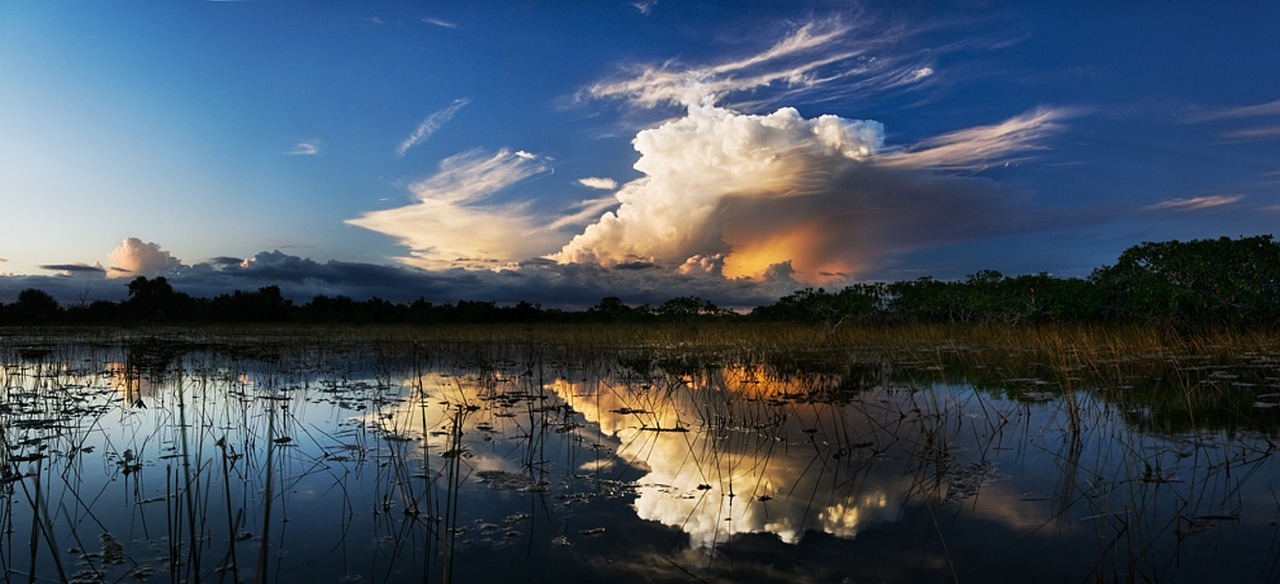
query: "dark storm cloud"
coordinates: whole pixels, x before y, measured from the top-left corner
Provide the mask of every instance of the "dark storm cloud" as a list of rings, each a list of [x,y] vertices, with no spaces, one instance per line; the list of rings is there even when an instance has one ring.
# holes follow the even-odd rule
[[[678,296],[699,296],[725,307],[750,307],[770,303],[799,286],[785,274],[764,281],[728,280],[714,271],[683,274],[657,264],[635,263],[613,267],[585,264],[559,264],[543,259],[529,260],[516,269],[490,270],[455,269],[430,271],[409,267],[333,261],[322,263],[272,250],[235,263],[220,257],[165,276],[176,290],[198,297],[208,298],[238,290],[251,291],[267,286],[279,286],[284,296],[303,303],[318,295],[347,296],[360,300],[376,297],[398,303],[409,302],[421,298],[434,303],[452,303],[462,300],[495,302],[504,306],[524,300],[548,308],[580,309],[595,305],[606,296],[618,296],[628,305],[657,304]],[[127,281],[107,279],[101,269],[75,278],[48,276],[0,277],[0,302],[12,302],[23,288],[41,288],[65,305],[100,299],[118,301],[127,297]]]
[[[38,268],[52,271],[74,273],[105,273],[105,271],[101,266],[80,264],[50,264],[48,265],[40,265]]]

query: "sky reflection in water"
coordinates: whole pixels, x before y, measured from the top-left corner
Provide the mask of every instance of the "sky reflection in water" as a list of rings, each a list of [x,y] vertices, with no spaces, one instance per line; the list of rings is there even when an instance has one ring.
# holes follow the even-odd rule
[[[894,580],[1150,577],[1173,581],[1274,579],[1276,538],[1274,431],[1203,426],[1159,435],[1139,430],[1161,411],[1036,379],[1009,379],[995,387],[931,368],[844,359],[818,366],[776,359],[636,353],[586,359],[490,348],[393,354],[360,351],[184,351],[71,344],[4,354],[2,426],[7,473],[0,502],[5,542],[2,567],[9,581],[141,577],[151,581],[292,581],[306,579],[379,582],[514,579],[840,581],[882,576]],[[1264,413],[1276,381],[1232,385]],[[1234,380],[1222,369],[1202,373]]]

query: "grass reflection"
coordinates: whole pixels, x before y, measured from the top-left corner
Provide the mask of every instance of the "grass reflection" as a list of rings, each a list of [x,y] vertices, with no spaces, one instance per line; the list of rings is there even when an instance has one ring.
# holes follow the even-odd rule
[[[1001,342],[990,331],[941,343],[927,330],[889,345],[874,335],[863,346],[828,337],[808,350],[772,347],[776,340],[704,330],[637,341],[587,332],[582,343],[530,329],[501,338],[418,338],[399,332],[323,338],[290,331],[230,335],[165,332],[129,337],[18,337],[0,350],[1,569],[9,580],[225,582],[328,581],[469,581],[478,579],[759,580],[813,579],[976,580],[1055,573],[1075,579],[1194,580],[1212,575],[1245,581],[1277,577],[1276,553],[1273,524],[1280,514],[1270,487],[1280,476],[1274,455],[1280,385],[1270,367],[1276,351],[1233,344],[1136,345],[1129,355],[1097,336],[1042,335],[1023,343]]]

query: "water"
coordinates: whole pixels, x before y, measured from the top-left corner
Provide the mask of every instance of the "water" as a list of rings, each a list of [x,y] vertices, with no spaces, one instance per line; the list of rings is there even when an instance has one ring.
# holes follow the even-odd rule
[[[221,344],[142,338],[105,342],[69,339],[12,342],[0,355],[4,471],[0,565],[9,581],[297,582],[643,581],[859,582],[1160,580],[1253,582],[1277,580],[1280,465],[1273,458],[1280,387],[1264,356],[1223,363],[1141,361],[1109,365],[1106,377],[1025,364],[976,366],[838,353],[768,354],[647,348],[595,351],[477,344],[377,346],[315,342]]]

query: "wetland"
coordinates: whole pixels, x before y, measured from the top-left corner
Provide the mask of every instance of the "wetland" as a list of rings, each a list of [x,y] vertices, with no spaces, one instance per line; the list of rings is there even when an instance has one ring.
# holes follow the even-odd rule
[[[382,582],[573,581],[670,582],[1273,581],[1279,578],[1280,465],[1274,456],[1280,419],[1280,343],[1271,335],[1223,334],[1191,337],[1144,328],[927,326],[842,328],[743,325],[505,325],[457,327],[289,326],[0,329],[0,569],[8,582]]]

